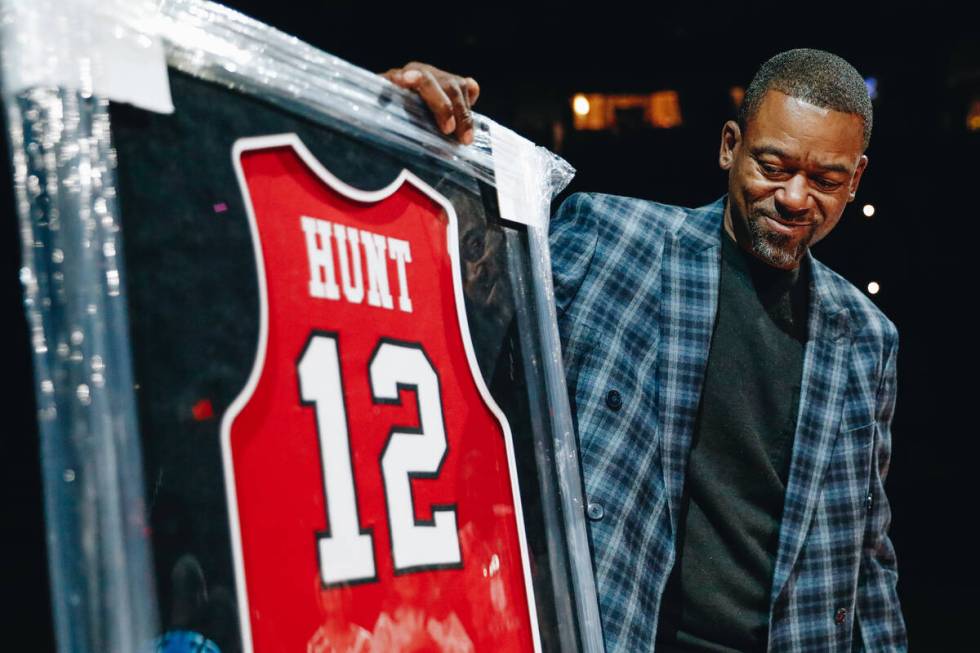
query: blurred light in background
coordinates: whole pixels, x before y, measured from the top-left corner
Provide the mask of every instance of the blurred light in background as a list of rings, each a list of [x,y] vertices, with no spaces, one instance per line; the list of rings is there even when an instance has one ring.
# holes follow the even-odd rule
[[[980,98],[976,98],[972,100],[967,116],[967,129],[970,131],[980,131]]]
[[[679,98],[677,91],[668,90],[651,94],[651,122],[655,127],[668,128],[679,126],[682,122]]]
[[[875,77],[869,77],[864,80],[869,95],[872,100],[877,99],[878,95],[877,86],[878,82]]]
[[[744,99],[745,91],[744,87],[740,86],[734,86],[729,89],[730,97],[735,108],[739,109]]]
[[[875,213],[875,207],[870,204],[864,204],[862,211],[865,216],[871,218]]]
[[[578,116],[585,116],[589,114],[590,110],[590,103],[587,97],[583,94],[578,94],[574,96],[572,104],[574,113]]]
[[[877,294],[880,290],[880,286],[877,282],[871,281],[867,286],[867,290],[869,294],[873,295]]]
[[[674,128],[683,123],[678,92],[671,89],[648,94],[576,94],[572,99],[573,125],[576,130],[588,130],[595,131],[619,128],[635,128],[639,127]]]

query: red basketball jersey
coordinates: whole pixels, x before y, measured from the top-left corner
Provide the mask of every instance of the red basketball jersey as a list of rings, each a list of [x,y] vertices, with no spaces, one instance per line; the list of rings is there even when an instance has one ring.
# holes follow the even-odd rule
[[[474,357],[465,316],[457,248],[457,219],[449,203],[407,170],[383,190],[366,192],[347,186],[324,169],[293,134],[239,140],[233,155],[251,224],[261,296],[260,343],[249,382],[222,419],[222,438],[243,641],[255,653],[371,650],[534,651],[540,648],[510,429],[484,384]]]

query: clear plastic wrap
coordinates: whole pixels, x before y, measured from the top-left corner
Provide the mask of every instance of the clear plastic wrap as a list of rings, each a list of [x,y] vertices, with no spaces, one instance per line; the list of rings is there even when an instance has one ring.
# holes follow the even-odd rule
[[[142,472],[130,359],[124,278],[106,101],[69,90],[36,87],[6,99],[14,175],[14,188],[22,235],[22,281],[34,361],[50,570],[55,606],[56,637],[63,651],[127,651],[154,632],[155,606],[146,529]]]
[[[158,12],[153,0],[3,0],[3,79],[6,92],[15,95],[22,91],[43,86],[75,91],[87,98],[94,95],[130,103],[150,110],[168,112],[173,110],[167,83],[167,70],[161,41],[157,33]]]
[[[188,0],[147,3],[6,0],[3,24],[4,95],[23,248],[22,278],[33,346],[57,641],[61,651],[133,651],[148,647],[174,618],[177,590],[162,587],[180,577],[224,573],[223,555],[199,563],[183,547],[164,547],[160,541],[211,540],[193,530],[223,514],[223,496],[185,494],[209,453],[187,460],[188,434],[217,432],[217,415],[229,416],[259,335],[257,324],[240,316],[254,314],[263,290],[240,263],[202,265],[202,260],[257,248],[244,220],[249,198],[227,196],[231,169],[200,182],[230,154],[229,140],[287,131],[314,144],[315,158],[350,175],[344,183],[374,189],[396,169],[410,169],[459,214],[460,285],[479,368],[497,403],[519,395],[507,418],[534,438],[516,444],[536,491],[522,488],[542,543],[534,545],[536,593],[549,596],[539,649],[602,651],[601,635],[583,508],[577,450],[562,372],[547,245],[548,203],[572,178],[568,163],[479,115],[473,145],[463,147],[437,133],[420,100],[379,77],[217,4]],[[184,323],[209,320],[209,307],[217,304],[235,318],[216,316],[213,323],[229,331],[215,341],[203,325],[181,333]],[[228,301],[207,295],[212,275],[231,278]],[[79,17],[55,21],[58,38],[37,39],[44,16]],[[234,218],[236,225],[201,226],[199,209],[205,205],[210,216]],[[237,591],[242,629],[249,620],[238,568]],[[165,53],[171,86],[158,84],[159,52]],[[143,72],[145,84],[135,87],[118,81]],[[195,505],[167,508],[167,491],[182,502]],[[118,68],[121,52],[132,53],[125,71]],[[445,636],[448,620],[429,626]],[[214,354],[214,347],[227,345],[234,355]],[[187,147],[201,146],[200,161]],[[199,371],[189,365],[208,356]]]

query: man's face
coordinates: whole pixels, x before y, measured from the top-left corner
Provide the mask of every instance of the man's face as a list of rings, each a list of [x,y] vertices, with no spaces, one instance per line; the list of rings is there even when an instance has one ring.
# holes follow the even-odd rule
[[[822,108],[770,89],[743,132],[733,120],[726,123],[723,129],[719,161],[722,168],[729,171],[729,194],[724,219],[725,228],[741,247],[769,265],[783,269],[792,269],[798,266],[809,245],[820,241],[836,226],[847,203],[853,200],[868,159],[863,154],[863,122],[860,116]]]

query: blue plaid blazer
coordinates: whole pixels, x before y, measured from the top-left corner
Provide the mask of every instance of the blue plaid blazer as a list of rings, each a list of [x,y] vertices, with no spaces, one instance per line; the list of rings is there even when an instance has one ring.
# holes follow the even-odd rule
[[[576,418],[586,495],[590,504],[590,535],[606,651],[650,651],[654,648],[661,597],[674,560],[678,511],[718,301],[723,198],[705,207],[689,209],[609,195],[577,194],[567,198],[553,219],[550,231],[556,301],[570,396]],[[905,627],[896,592],[896,559],[887,532],[891,516],[883,487],[890,457],[890,426],[895,402],[897,333],[895,327],[862,293],[807,254],[811,267],[811,299],[800,404],[771,593],[769,651],[906,651]]]

